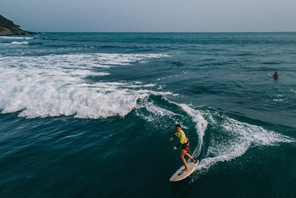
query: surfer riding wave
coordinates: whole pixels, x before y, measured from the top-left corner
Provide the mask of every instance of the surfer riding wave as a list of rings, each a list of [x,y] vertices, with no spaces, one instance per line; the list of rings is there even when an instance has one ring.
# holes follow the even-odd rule
[[[185,159],[184,157],[185,155],[189,157],[192,161],[192,162],[196,162],[197,160],[198,159],[194,159],[188,152],[190,145],[190,143],[184,132],[182,130],[180,124],[176,125],[176,131],[175,135],[170,138],[171,142],[174,138],[174,137],[178,137],[180,139],[180,143],[177,146],[173,147],[175,151],[179,146],[183,145],[182,146],[181,153],[180,152],[180,157],[185,167],[186,168],[181,171],[187,171],[189,170]]]

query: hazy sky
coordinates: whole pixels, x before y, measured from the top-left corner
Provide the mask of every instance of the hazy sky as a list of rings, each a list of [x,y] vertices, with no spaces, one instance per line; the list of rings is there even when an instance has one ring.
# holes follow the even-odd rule
[[[60,32],[246,32],[287,31],[296,31],[296,0],[0,0],[0,14],[16,23],[26,30],[41,32],[49,32],[53,31]]]

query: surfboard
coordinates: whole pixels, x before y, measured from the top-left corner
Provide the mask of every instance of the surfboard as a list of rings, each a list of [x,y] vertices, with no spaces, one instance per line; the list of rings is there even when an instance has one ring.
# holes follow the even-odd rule
[[[170,179],[171,182],[174,182],[182,180],[186,178],[192,174],[196,168],[199,163],[199,161],[196,162],[187,162],[187,165],[189,170],[187,171],[181,171],[186,168],[185,167],[184,165],[177,170],[172,176]]]
[[[269,78],[270,77],[274,77],[276,79],[281,77],[276,77],[268,73]]]

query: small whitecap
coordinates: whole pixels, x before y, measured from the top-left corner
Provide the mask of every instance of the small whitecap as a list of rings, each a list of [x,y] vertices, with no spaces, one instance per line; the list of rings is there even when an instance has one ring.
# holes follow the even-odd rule
[[[10,44],[17,45],[26,45],[30,43],[26,41],[19,42],[15,41],[14,41]]]
[[[30,40],[35,38],[29,37],[20,37],[6,36],[0,36],[0,39],[12,39],[16,40],[14,39],[21,40]]]

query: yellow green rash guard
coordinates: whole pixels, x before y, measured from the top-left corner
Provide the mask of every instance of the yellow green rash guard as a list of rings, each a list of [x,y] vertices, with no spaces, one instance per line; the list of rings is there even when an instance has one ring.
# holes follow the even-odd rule
[[[180,132],[176,132],[175,135],[176,136],[180,139],[180,144],[176,147],[178,147],[182,144],[184,144],[188,142],[188,139],[183,131],[181,130]]]

